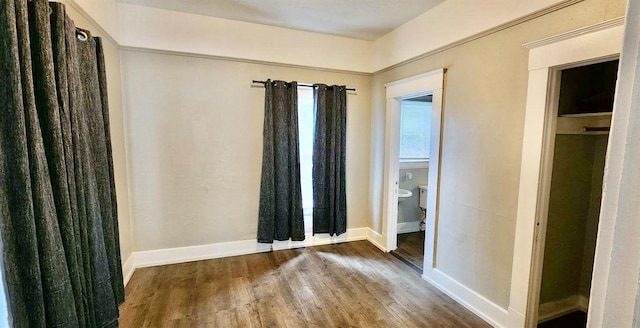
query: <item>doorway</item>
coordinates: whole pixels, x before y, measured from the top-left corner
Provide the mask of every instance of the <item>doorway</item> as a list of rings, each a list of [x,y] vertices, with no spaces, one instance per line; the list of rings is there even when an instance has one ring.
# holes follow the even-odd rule
[[[400,109],[399,136],[399,178],[397,230],[397,249],[391,253],[416,271],[422,273],[424,258],[424,248],[426,221],[426,209],[428,185],[428,176],[430,141],[431,117],[433,97],[430,93],[400,100]]]
[[[555,135],[550,136],[553,152],[548,160],[552,163],[546,218],[541,218],[537,254],[533,265],[541,274],[536,285],[538,296],[538,327],[555,327],[580,328],[585,327],[588,308],[601,203],[605,160],[612,114],[618,66],[618,59],[557,70],[559,85],[551,92],[558,93]]]
[[[385,131],[385,156],[383,202],[383,234],[386,251],[394,251],[398,249],[398,232],[402,232],[405,227],[413,232],[419,232],[420,224],[423,220],[419,202],[421,189],[410,187],[412,195],[408,197],[399,197],[401,182],[405,183],[419,177],[408,169],[409,167],[428,166],[423,191],[425,213],[423,229],[425,236],[417,240],[421,253],[414,257],[414,262],[422,260],[422,264],[415,267],[425,269],[432,268],[435,264],[435,256],[438,207],[437,203],[439,187],[443,87],[444,79],[444,68],[386,84],[387,101]],[[428,144],[428,151],[422,148],[424,155],[413,161],[407,160],[403,167],[407,167],[400,178],[400,146],[402,138],[401,127],[403,102],[407,106],[418,102],[428,103],[430,107],[430,122],[421,122],[429,125],[428,133],[429,141],[419,137],[414,140]],[[414,214],[418,212],[419,217],[409,220],[415,223],[409,223],[399,224],[399,199],[403,202],[409,202],[407,207],[412,208]],[[420,120],[419,115],[414,118],[409,117],[407,121]],[[412,245],[416,245],[416,240],[408,240]],[[419,128],[421,124],[415,124]]]
[[[546,226],[549,216],[553,174],[557,129],[564,129],[567,120],[591,120],[595,117],[572,118],[570,113],[565,117],[557,117],[566,114],[560,111],[560,95],[563,71],[579,67],[611,61],[618,59],[622,46],[623,34],[623,20],[612,20],[523,45],[529,49],[529,75],[524,130],[519,192],[509,306],[507,310],[506,325],[516,327],[535,327],[538,323],[540,296],[545,248]],[[593,123],[573,124],[574,128],[582,131],[596,132],[605,126],[592,126]],[[576,113],[582,115],[588,113]]]

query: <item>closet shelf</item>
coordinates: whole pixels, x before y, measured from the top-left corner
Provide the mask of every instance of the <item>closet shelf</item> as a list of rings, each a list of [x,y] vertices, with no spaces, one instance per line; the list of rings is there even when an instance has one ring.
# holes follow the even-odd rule
[[[565,114],[559,115],[559,117],[570,118],[596,118],[600,117],[604,118],[612,116],[612,112],[598,112],[594,113],[587,113],[569,114]]]

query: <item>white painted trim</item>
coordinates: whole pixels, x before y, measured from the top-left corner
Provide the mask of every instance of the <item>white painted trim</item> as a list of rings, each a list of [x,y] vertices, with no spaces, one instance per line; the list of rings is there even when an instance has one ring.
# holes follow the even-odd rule
[[[568,33],[576,37],[568,39],[564,36],[558,37],[556,42],[547,44],[543,42],[533,43],[542,45],[529,51],[529,82],[525,117],[518,206],[516,224],[509,309],[507,322],[509,327],[533,327],[537,323],[538,301],[542,268],[542,262],[550,186],[550,175],[552,163],[555,134],[557,94],[558,70],[616,57],[622,46],[622,28],[616,24],[605,23],[609,28],[605,29],[591,26]]]
[[[495,327],[505,327],[507,323],[508,314],[507,310],[494,303],[485,297],[481,295],[447,275],[436,269],[426,266],[422,278],[468,309],[490,324]]]
[[[298,248],[364,240],[367,240],[382,251],[387,252],[387,250],[380,244],[384,237],[368,227],[358,228],[348,229],[346,233],[336,237],[330,237],[326,234],[317,234],[315,237],[307,233],[305,241],[298,242],[286,241],[275,241],[274,244],[265,244],[259,243],[254,239],[210,244],[204,245],[192,246],[135,252],[129,257],[123,266],[123,273],[126,286],[136,268],[166,265],[242,255],[253,254],[272,251]]]
[[[398,222],[397,225],[397,234],[411,233],[420,231],[420,225],[421,221],[412,221],[408,222]]]
[[[385,241],[385,237],[372,229],[368,228],[369,235],[368,236],[367,240],[379,249],[384,252],[388,252],[390,251],[383,246]]]
[[[580,35],[574,38],[564,40],[529,50],[529,71],[540,69],[562,66],[580,66],[589,61],[604,61],[602,59],[609,57],[617,58],[622,48],[624,30],[623,26],[617,25],[607,29]],[[585,29],[590,31],[591,27],[585,27]]]
[[[248,240],[227,242],[204,245],[192,246],[173,248],[135,252],[136,268],[156,266],[195,261],[219,258],[258,253],[271,251],[272,247],[270,244],[261,244],[254,240]]]
[[[620,17],[605,21],[592,25],[584,27],[574,30],[553,36],[546,38],[534,41],[523,45],[526,49],[532,49],[555,43],[562,41],[572,39],[584,35],[589,34],[600,31],[609,29],[613,27],[623,26],[625,21],[625,16]]]
[[[563,299],[540,304],[538,314],[538,323],[545,322],[565,315],[577,311],[587,312],[588,304],[588,298],[581,295],[573,295]]]
[[[122,266],[123,276],[123,281],[125,286],[127,285],[131,278],[135,270],[135,253],[132,253],[124,263]]]
[[[442,102],[445,69],[439,69],[385,84],[387,101],[385,127],[385,149],[383,195],[383,229],[382,233],[386,240],[384,248],[391,251],[397,248],[397,196],[399,180],[398,174],[399,170],[399,144],[400,112],[401,100],[425,94],[432,94],[432,108],[431,135],[428,188],[427,201],[427,233],[425,237],[425,261],[435,264],[435,237],[437,225],[438,205],[440,153],[441,149]]]
[[[327,234],[316,234],[315,236],[311,233],[307,233],[304,241],[274,241],[272,249],[273,251],[298,248],[340,243],[354,241],[367,240],[369,236],[368,228],[357,228],[353,229],[348,229],[347,232],[339,236],[332,237]]]
[[[366,76],[372,76],[372,74],[364,72],[351,70],[328,68],[317,66],[283,63],[270,61],[251,59],[233,57],[229,56],[225,56],[175,50],[157,49],[133,46],[120,46],[119,48],[124,51],[128,51],[135,52],[177,56],[206,59],[235,62],[288,68],[301,69],[324,72]]]

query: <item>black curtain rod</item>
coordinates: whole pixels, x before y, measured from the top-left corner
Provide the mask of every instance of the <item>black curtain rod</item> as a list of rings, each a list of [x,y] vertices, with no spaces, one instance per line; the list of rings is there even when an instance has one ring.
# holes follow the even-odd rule
[[[309,87],[314,88],[315,86],[311,84],[304,84],[298,83],[298,86],[301,87]],[[263,85],[267,83],[268,82],[264,81],[253,80],[252,83],[256,83],[263,84]],[[354,88],[346,88],[347,91],[354,91],[355,93],[356,89]]]

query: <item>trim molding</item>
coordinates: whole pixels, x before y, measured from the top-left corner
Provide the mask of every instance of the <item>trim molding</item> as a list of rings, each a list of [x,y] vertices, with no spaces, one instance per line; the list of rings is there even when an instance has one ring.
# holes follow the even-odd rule
[[[389,252],[389,250],[382,245],[384,245],[386,240],[384,236],[370,228],[366,228],[368,229],[368,235],[369,233],[367,240],[379,249],[384,252]]]
[[[122,267],[124,285],[126,286],[130,280],[135,270],[135,253],[132,253],[124,263]]]
[[[568,0],[500,25],[485,31],[460,40],[400,62],[379,70],[371,72],[365,72],[333,69],[309,66],[288,64],[228,57],[175,51],[154,49],[130,46],[123,46],[79,5],[73,0],[62,0],[63,3],[67,4],[82,15],[86,19],[101,33],[101,35],[108,39],[117,47],[124,50],[186,56],[200,58],[232,61],[274,66],[313,70],[318,71],[370,76],[382,73],[409,64],[413,62],[447,50],[495,33],[562,9],[574,5],[584,0]],[[609,21],[616,25],[618,19]],[[619,19],[624,23],[624,17]]]
[[[586,313],[588,308],[588,298],[582,295],[573,295],[566,298],[560,300],[544,303],[539,305],[538,323],[545,322],[562,316],[578,310]]]
[[[484,37],[498,32],[518,25],[534,19],[576,4],[584,0],[569,0],[546,8],[495,27],[485,31],[460,40],[411,58],[387,67],[373,72],[373,75],[377,75],[411,63],[422,59],[459,46],[464,44]]]
[[[557,35],[550,37],[534,41],[523,45],[526,49],[531,49],[574,38],[584,35],[600,31],[619,26],[623,26],[625,22],[625,16],[605,21],[592,25],[581,28]]]
[[[128,283],[136,268],[150,267],[227,257],[290,249],[356,241],[367,240],[382,251],[387,252],[380,242],[384,240],[383,236],[367,227],[361,228],[348,229],[346,233],[337,237],[330,237],[326,234],[313,235],[308,233],[304,241],[297,242],[287,241],[276,241],[272,244],[257,243],[256,239],[218,243],[203,245],[172,248],[135,252],[130,255],[123,265],[123,273],[125,285]]]
[[[318,67],[274,62],[240,58],[196,53],[170,50],[147,48],[131,46],[126,46],[120,45],[118,49],[128,51],[146,53],[180,56],[195,58],[218,60],[253,64],[299,69],[318,71],[332,73],[348,74],[353,75],[368,76],[372,76],[372,73],[356,71],[336,69]]]
[[[397,234],[409,233],[416,232],[420,231],[420,225],[421,221],[410,221],[408,222],[398,222],[397,225]]]
[[[507,322],[508,314],[507,310],[494,303],[488,299],[440,271],[425,264],[425,269],[422,278],[466,308],[480,317],[494,327],[507,327]]]

